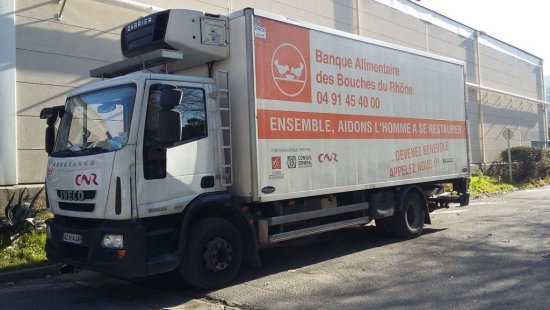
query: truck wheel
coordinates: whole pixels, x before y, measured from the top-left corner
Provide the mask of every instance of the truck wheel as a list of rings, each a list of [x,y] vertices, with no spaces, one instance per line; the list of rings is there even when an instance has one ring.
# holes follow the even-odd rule
[[[406,195],[403,204],[403,210],[400,212],[395,214],[392,223],[392,231],[397,237],[405,239],[411,239],[419,236],[423,230],[425,215],[425,211],[424,200],[419,193],[412,191]]]
[[[178,269],[181,276],[186,283],[198,289],[209,290],[224,286],[231,282],[239,271],[243,256],[243,244],[240,234],[233,224],[222,218],[206,218],[199,221],[193,228],[190,233],[186,249],[181,263]]]

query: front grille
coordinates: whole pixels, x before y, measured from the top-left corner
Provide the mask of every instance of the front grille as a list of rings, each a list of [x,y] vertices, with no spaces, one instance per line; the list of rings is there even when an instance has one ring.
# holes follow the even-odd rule
[[[93,212],[95,207],[95,204],[91,203],[75,203],[63,202],[59,202],[59,205],[60,209],[68,211],[89,212]]]
[[[60,243],[60,245],[61,255],[72,260],[83,262],[86,262],[88,258],[89,248],[80,246],[67,244],[63,243]]]
[[[56,219],[58,219],[62,225],[69,227],[79,228],[92,229],[97,227],[100,226],[103,221],[101,219],[100,221],[93,219],[80,218],[72,217],[56,216]]]

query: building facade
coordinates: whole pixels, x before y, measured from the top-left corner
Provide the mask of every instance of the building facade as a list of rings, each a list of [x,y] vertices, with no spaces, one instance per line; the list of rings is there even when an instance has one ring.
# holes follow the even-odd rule
[[[44,150],[44,136],[45,122],[39,119],[40,110],[45,107],[63,104],[66,93],[74,87],[93,81],[89,76],[89,70],[123,59],[120,50],[119,36],[122,26],[145,15],[168,8],[188,8],[219,14],[226,14],[250,6],[300,20],[460,60],[466,64],[470,151],[472,164],[482,166],[496,160],[501,151],[508,146],[502,134],[505,129],[513,130],[512,146],[542,145],[548,139],[542,59],[472,28],[406,0],[308,0],[300,1],[278,0],[204,0],[198,1],[154,0],[67,0],[55,1],[33,0],[0,0],[0,99],[0,186],[43,182],[46,166],[46,154]]]

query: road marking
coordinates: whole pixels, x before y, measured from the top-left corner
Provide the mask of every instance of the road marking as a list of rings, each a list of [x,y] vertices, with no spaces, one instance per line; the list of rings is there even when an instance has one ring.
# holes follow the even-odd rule
[[[468,210],[449,210],[445,211],[436,211],[431,214],[436,214],[453,213],[460,213],[470,211]]]
[[[475,203],[470,203],[469,206],[472,206],[476,205],[474,206],[481,205],[488,205],[495,204],[498,202],[473,202]]]
[[[545,191],[549,191],[550,189],[550,188],[546,187],[545,188],[531,189],[529,189],[522,191],[523,193],[538,192]]]

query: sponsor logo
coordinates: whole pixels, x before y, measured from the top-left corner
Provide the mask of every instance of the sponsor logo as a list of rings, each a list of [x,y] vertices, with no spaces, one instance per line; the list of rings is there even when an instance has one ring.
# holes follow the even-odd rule
[[[288,168],[305,168],[312,167],[312,156],[310,155],[300,155],[296,156],[289,156],[287,157],[287,161],[286,163]]]
[[[299,155],[297,158],[297,167],[299,168],[303,168],[312,167],[312,156],[310,155]]]
[[[288,156],[287,159],[287,167],[290,168],[296,168],[296,156]]]
[[[271,159],[271,165],[273,170],[280,169],[282,169],[281,160],[281,156],[272,156]]]
[[[273,171],[272,174],[269,175],[269,180],[275,180],[284,179],[284,173],[283,175],[282,171]]]
[[[323,163],[328,162],[338,162],[337,155],[336,153],[329,153],[331,154],[325,153],[320,153],[317,158],[319,162]]]
[[[310,152],[311,150],[311,148],[299,147],[301,148],[293,147],[284,147],[280,148],[274,148],[270,149],[270,152],[273,153],[299,153]]]
[[[77,174],[75,178],[75,183],[77,186],[81,186],[82,184],[91,185],[92,183],[95,185],[99,185],[97,181],[97,174],[95,173],[94,173],[87,174]]]

